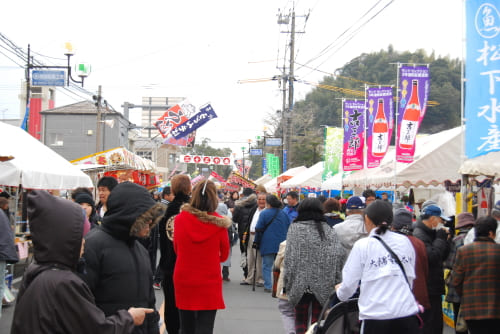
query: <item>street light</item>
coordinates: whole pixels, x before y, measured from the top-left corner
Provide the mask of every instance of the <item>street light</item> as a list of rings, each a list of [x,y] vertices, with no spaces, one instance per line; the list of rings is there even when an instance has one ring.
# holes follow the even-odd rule
[[[243,147],[245,146],[241,147],[242,151],[242,176],[245,177],[245,147]]]

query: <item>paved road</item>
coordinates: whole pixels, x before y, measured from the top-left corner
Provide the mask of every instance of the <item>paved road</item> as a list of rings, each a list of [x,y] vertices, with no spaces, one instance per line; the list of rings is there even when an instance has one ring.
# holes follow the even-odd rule
[[[224,296],[227,309],[218,311],[215,323],[215,334],[232,334],[236,333],[245,334],[280,334],[284,333],[279,312],[277,308],[277,299],[271,297],[269,293],[264,293],[262,288],[257,287],[254,293],[251,286],[240,286],[239,283],[243,277],[241,269],[239,267],[239,250],[234,246],[232,259],[233,267],[230,268],[230,274],[231,282],[224,282]],[[0,320],[0,333],[5,334],[10,333],[10,326],[14,310],[14,306],[10,306],[3,309],[2,316]],[[159,308],[163,300],[163,292],[155,289],[157,300],[157,307]],[[455,332],[450,328],[445,326],[444,334],[452,334]]]

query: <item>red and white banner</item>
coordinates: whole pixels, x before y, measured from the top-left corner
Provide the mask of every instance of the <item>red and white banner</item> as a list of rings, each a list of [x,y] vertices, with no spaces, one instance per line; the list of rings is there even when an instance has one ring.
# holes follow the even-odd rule
[[[197,163],[211,165],[220,165],[227,166],[232,165],[232,158],[228,157],[215,157],[211,156],[191,155],[180,155],[180,160],[178,161],[185,163]]]

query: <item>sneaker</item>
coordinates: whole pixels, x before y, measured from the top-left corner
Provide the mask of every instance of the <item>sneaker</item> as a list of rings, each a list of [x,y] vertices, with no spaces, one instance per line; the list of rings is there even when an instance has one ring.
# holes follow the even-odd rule
[[[265,287],[264,292],[269,293],[271,292],[271,289],[269,289],[266,288]]]
[[[251,285],[251,284],[245,281],[243,281],[239,283],[241,284],[239,285]]]
[[[161,284],[159,283],[154,283],[153,286],[154,289],[159,290],[161,289]]]
[[[257,282],[255,285],[258,287],[262,287],[265,285],[262,283]]]

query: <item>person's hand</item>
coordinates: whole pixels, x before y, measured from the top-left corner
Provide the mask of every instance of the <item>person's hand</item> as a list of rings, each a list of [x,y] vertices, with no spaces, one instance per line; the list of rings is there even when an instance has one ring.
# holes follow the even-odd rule
[[[444,229],[440,229],[436,231],[436,238],[443,239],[441,240],[446,240],[448,237],[448,232],[447,230],[443,228]]]
[[[135,326],[140,326],[144,322],[146,314],[149,313],[153,313],[155,309],[147,308],[136,308],[132,307],[128,309],[129,314],[132,316],[134,323]]]
[[[258,249],[259,247],[259,243],[255,242],[253,242],[252,247],[254,249]]]

